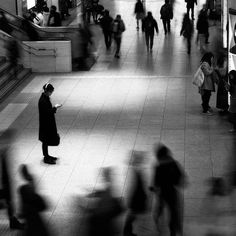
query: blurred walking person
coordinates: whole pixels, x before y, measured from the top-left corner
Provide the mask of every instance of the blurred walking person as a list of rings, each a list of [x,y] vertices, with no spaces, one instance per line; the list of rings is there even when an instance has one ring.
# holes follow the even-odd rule
[[[187,41],[187,53],[190,54],[191,52],[191,41],[193,33],[193,24],[189,17],[190,16],[186,13],[185,12],[182,24],[182,26],[180,34],[181,36],[182,34]]]
[[[165,0],[165,4],[161,7],[160,13],[163,24],[163,26],[165,34],[170,33],[170,22],[172,18],[173,20],[173,11],[172,7],[169,2],[169,0]]]
[[[143,20],[145,17],[145,12],[143,4],[141,0],[137,0],[136,4],[135,5],[134,13],[136,16],[136,21],[137,25],[136,29],[139,30],[139,22],[141,19],[142,25],[142,32],[143,30]]]
[[[197,42],[199,42],[200,50],[203,54],[206,50],[206,41],[208,41],[209,33],[209,27],[208,20],[206,14],[202,11],[200,11],[197,22],[197,29],[198,33],[197,38]]]
[[[10,64],[10,67],[16,80],[17,77],[17,70],[18,60],[20,56],[20,52],[18,43],[16,39],[12,38],[11,38],[7,41],[6,45],[7,53],[7,58]]]
[[[217,60],[217,66],[215,70],[216,74],[218,77],[218,85],[217,92],[216,107],[221,110],[218,112],[223,115],[227,114],[228,112],[229,105],[228,102],[228,90],[227,92],[228,84],[228,75],[227,58],[223,55],[221,55]]]
[[[49,155],[48,150],[48,146],[55,146],[59,145],[60,139],[60,138],[57,132],[56,122],[54,113],[55,114],[58,108],[62,106],[61,104],[57,104],[53,107],[50,100],[50,96],[51,96],[54,90],[54,88],[51,83],[46,83],[43,87],[43,92],[40,97],[38,104],[39,114],[39,139],[42,143],[42,150],[44,158],[43,161],[47,164],[56,164],[56,162],[57,158]]]
[[[229,131],[232,132],[236,132],[236,72],[235,70],[231,70],[229,73],[229,86],[230,100],[229,113],[230,111],[229,118],[230,122],[233,124],[233,128]]]
[[[170,236],[182,235],[181,207],[180,194],[180,188],[184,186],[185,182],[185,175],[182,168],[178,162],[172,157],[172,154],[169,148],[162,144],[156,145],[154,150],[156,158],[159,164],[155,167],[154,174],[153,185],[150,189],[155,192],[158,204],[158,208],[156,214],[156,219],[157,227],[159,227],[159,222],[160,218],[163,214],[164,207],[167,206],[168,208],[170,220],[169,222]]]
[[[145,153],[140,151],[133,151],[131,155],[132,161],[132,171],[133,177],[131,181],[132,185],[129,189],[128,206],[129,210],[127,214],[124,226],[123,235],[126,236],[135,236],[137,235],[133,233],[133,223],[138,216],[139,214],[143,214],[145,211],[147,207],[147,193],[146,188],[144,182],[142,170],[141,171],[143,161],[145,157]]]
[[[144,20],[144,26],[145,36],[147,49],[148,53],[149,51],[152,52],[154,37],[154,29],[158,35],[159,31],[158,26],[156,21],[153,17],[151,12],[149,11],[147,14],[147,15]]]
[[[53,27],[57,27],[61,26],[61,16],[59,12],[57,12],[57,10],[56,6],[52,5],[50,11],[50,13],[48,21],[48,26]]]
[[[112,26],[113,36],[116,43],[116,49],[115,56],[116,58],[120,58],[120,50],[122,38],[122,35],[123,33],[126,29],[124,22],[121,17],[121,15],[117,15],[114,21],[113,22]]]
[[[194,15],[194,2],[197,6],[197,0],[186,0],[184,1],[188,4],[186,4],[187,12],[188,16],[191,9],[191,16],[192,20],[195,20]]]
[[[110,49],[112,42],[112,26],[113,18],[109,15],[109,11],[107,10],[104,11],[104,15],[100,20],[100,24],[103,31],[104,37],[106,48],[108,50]]]
[[[24,227],[24,225],[18,221],[14,214],[15,209],[14,208],[13,196],[12,191],[12,182],[11,180],[13,176],[11,172],[11,165],[10,160],[11,156],[10,154],[11,146],[15,134],[15,130],[9,130],[9,129],[4,132],[0,134],[1,135],[0,139],[1,143],[0,152],[0,199],[2,203],[2,199],[6,205],[9,221],[10,230],[11,229],[17,229],[22,230]]]
[[[20,169],[20,172],[22,177],[26,183],[19,188],[19,193],[21,198],[22,214],[22,215],[26,222],[25,230],[24,232],[24,236],[48,236],[50,235],[42,216],[41,213],[42,212],[47,209],[47,206],[45,201],[43,197],[36,192],[36,188],[34,180],[26,165],[22,165]]]

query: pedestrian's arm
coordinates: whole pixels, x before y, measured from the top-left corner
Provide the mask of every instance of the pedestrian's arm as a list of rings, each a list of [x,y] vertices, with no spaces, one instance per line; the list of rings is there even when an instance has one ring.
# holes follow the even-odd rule
[[[210,65],[206,62],[203,62],[201,66],[202,72],[203,70],[204,75],[211,75],[213,73],[214,69],[212,66],[208,66]]]
[[[155,23],[155,27],[157,35],[159,32],[158,25],[156,21]]]
[[[195,0],[195,4],[197,5],[197,0]]]

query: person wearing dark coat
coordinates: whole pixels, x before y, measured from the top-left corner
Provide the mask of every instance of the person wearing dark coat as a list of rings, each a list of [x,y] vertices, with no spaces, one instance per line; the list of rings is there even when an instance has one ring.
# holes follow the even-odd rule
[[[170,22],[172,18],[173,20],[173,11],[172,7],[169,2],[169,0],[165,0],[165,4],[161,7],[160,13],[163,24],[163,29],[164,27],[165,34],[170,33]]]
[[[1,203],[3,199],[6,205],[9,221],[10,230],[11,229],[23,229],[24,225],[18,221],[18,220],[14,215],[14,210],[15,212],[12,191],[12,186],[10,166],[10,149],[9,144],[11,143],[14,136],[14,130],[10,129],[9,129],[2,133],[1,136],[0,159],[0,197]]]
[[[191,17],[193,21],[194,19],[194,2],[197,6],[197,0],[186,0],[187,6],[186,4],[187,11],[188,16],[191,8]]]
[[[189,19],[189,15],[186,13],[185,12],[182,24],[182,26],[181,30],[180,35],[183,35],[185,39],[186,37],[187,43],[187,53],[190,54],[191,50],[191,41],[193,33],[193,24],[191,20]]]
[[[217,66],[215,70],[216,74],[218,77],[218,85],[217,92],[216,107],[221,110],[218,112],[223,115],[228,113],[229,104],[228,103],[228,93],[227,89],[228,85],[228,81],[227,64],[227,59],[224,57],[226,56],[220,56],[217,60]]]
[[[140,1],[142,0],[137,0],[136,4],[135,5],[134,14],[135,12],[137,25],[136,29],[139,30],[139,20],[141,20],[142,24],[142,32],[143,30],[143,20],[145,16],[145,10],[142,2]]]
[[[112,26],[113,18],[109,15],[109,11],[107,10],[104,11],[104,15],[100,20],[100,24],[103,31],[104,37],[106,48],[106,49],[110,49],[112,42]]]
[[[154,30],[156,30],[157,35],[159,32],[158,26],[156,21],[153,17],[151,12],[148,12],[147,15],[144,20],[144,25],[145,37],[146,41],[147,51],[152,51],[153,46]]]
[[[155,168],[154,173],[153,186],[149,189],[156,193],[157,201],[159,203],[156,215],[157,215],[157,223],[158,225],[158,220],[163,213],[165,205],[168,207],[169,212],[169,216],[170,222],[169,221],[170,236],[176,236],[179,232],[180,236],[182,232],[182,226],[180,210],[181,206],[180,197],[180,193],[179,188],[184,186],[185,182],[185,176],[184,172],[181,167],[177,161],[173,159],[171,152],[167,146],[160,144],[154,148],[155,153],[157,160],[159,163]]]
[[[48,154],[48,146],[57,146],[59,143],[59,137],[57,131],[56,123],[55,118],[55,114],[57,110],[57,108],[61,107],[62,105],[57,104],[53,107],[50,100],[50,96],[51,96],[54,90],[54,88],[50,83],[46,83],[43,87],[44,92],[42,93],[38,103],[39,115],[39,139],[42,143],[42,150],[44,157],[44,162],[48,164],[56,164],[56,162],[57,158],[53,157]]]
[[[47,205],[43,197],[36,192],[36,190],[34,180],[26,165],[22,165],[20,169],[20,172],[23,178],[26,182],[27,183],[23,185],[19,188],[19,192],[21,199],[22,213],[21,213],[26,222],[26,225],[23,236],[50,236],[49,231],[46,226],[46,224],[42,216],[41,217],[41,212],[42,212],[47,209]]]
[[[56,6],[52,5],[50,11],[49,19],[48,22],[48,26],[54,27],[58,27],[61,26],[61,18],[60,13],[57,12],[56,10],[57,10]]]

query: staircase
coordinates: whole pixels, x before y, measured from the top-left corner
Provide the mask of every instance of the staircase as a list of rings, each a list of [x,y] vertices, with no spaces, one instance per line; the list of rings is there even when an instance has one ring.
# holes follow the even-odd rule
[[[25,79],[30,75],[31,75],[31,69],[24,69],[22,65],[18,65],[17,68],[17,77],[16,79],[12,70],[11,70],[9,62],[7,61],[5,57],[0,57],[0,102],[11,92]]]

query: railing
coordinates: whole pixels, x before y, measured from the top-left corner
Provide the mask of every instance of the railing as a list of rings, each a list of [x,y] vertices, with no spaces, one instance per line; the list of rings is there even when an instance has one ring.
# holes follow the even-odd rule
[[[18,42],[22,47],[22,49],[26,51],[27,53],[32,54],[36,56],[52,56],[56,57],[56,50],[54,49],[38,48],[32,46],[20,41],[21,40],[17,40]],[[1,40],[6,41],[7,41],[11,38],[13,37],[4,32],[0,30],[0,36]],[[35,52],[44,52],[43,54],[39,54]],[[50,53],[45,53],[45,52],[49,52]]]

